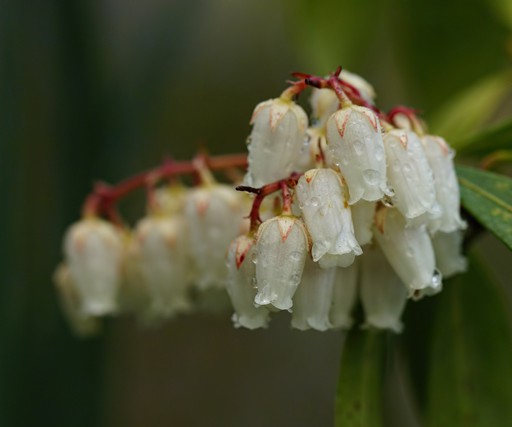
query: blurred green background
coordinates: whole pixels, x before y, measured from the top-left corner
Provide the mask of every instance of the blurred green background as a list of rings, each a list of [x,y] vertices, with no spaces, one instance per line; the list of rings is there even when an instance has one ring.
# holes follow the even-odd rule
[[[43,2],[0,0],[0,185],[4,196],[0,219],[0,426],[327,426],[332,425],[334,395],[343,334],[290,332],[286,316],[277,316],[269,331],[251,332],[232,329],[228,314],[183,317],[153,332],[139,329],[129,318],[107,321],[102,337],[82,341],[71,335],[58,308],[50,277],[61,256],[61,238],[67,226],[78,218],[81,203],[96,178],[111,182],[156,164],[167,154],[182,160],[194,154],[198,144],[206,142],[211,153],[244,152],[250,114],[256,103],[279,94],[293,70],[325,75],[339,64],[366,77],[376,88],[383,109],[399,103],[420,108],[442,134],[455,139],[511,114],[512,2],[503,0],[448,1],[358,0],[347,1],[125,0],[47,0]],[[132,219],[142,214],[142,198],[135,197],[123,207]],[[495,253],[503,252],[501,245],[489,239]]]

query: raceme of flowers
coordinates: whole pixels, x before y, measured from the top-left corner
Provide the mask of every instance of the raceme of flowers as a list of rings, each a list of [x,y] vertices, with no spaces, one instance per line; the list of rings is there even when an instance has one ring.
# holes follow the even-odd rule
[[[244,166],[244,161],[199,157],[189,165],[166,165],[124,186],[98,189],[87,201],[83,219],[69,228],[64,243],[65,260],[55,275],[66,315],[77,332],[87,334],[97,330],[99,316],[122,312],[133,313],[146,322],[153,322],[196,309],[202,297],[209,305],[221,304],[225,288],[232,302],[234,326],[253,329],[267,326],[274,311],[290,311],[292,327],[301,330],[351,328],[355,306],[360,300],[365,316],[364,326],[401,331],[401,316],[407,301],[434,294],[442,290],[442,279],[466,270],[466,261],[460,252],[465,224],[460,215],[459,189],[453,163],[454,152],[442,137],[429,135],[423,122],[408,108],[398,106],[385,115],[375,106],[375,92],[370,84],[357,75],[339,70],[325,78],[296,73],[297,81],[278,97],[256,105],[251,121],[252,131],[248,139],[247,171],[237,193],[233,186],[216,182],[210,169],[233,171],[233,167]],[[128,192],[136,181],[148,187],[148,214],[131,230],[122,224],[114,208],[116,199]],[[154,182],[185,173],[195,174],[199,185],[188,188],[174,179],[171,184],[151,189]],[[310,99],[312,120],[295,100],[306,87],[313,87]]]

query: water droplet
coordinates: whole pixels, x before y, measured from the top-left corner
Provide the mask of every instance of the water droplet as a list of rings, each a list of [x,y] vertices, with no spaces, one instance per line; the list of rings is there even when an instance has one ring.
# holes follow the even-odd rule
[[[384,157],[384,151],[382,147],[380,146],[376,146],[375,151],[375,158],[377,161],[381,161]]]
[[[249,135],[246,140],[246,145],[250,145],[252,141],[252,137],[253,136]]]
[[[412,258],[414,254],[414,252],[412,248],[411,247],[407,247],[406,252],[406,256],[410,258]]]
[[[441,272],[437,269],[435,269],[433,273],[431,284],[431,287],[435,289],[439,288],[441,286],[442,282],[442,276]]]
[[[311,200],[311,204],[313,207],[317,207],[319,205],[319,201],[318,198],[314,197]]]
[[[258,260],[257,254],[254,252],[253,254],[252,252],[251,259],[252,263],[257,264]]]
[[[363,177],[367,184],[371,185],[375,185],[378,181],[380,177],[380,173],[377,171],[372,169],[368,169],[363,171]]]
[[[391,197],[386,195],[382,200],[382,203],[387,207],[394,207],[394,203]]]
[[[354,142],[353,144],[355,153],[359,156],[363,154],[364,150],[364,143],[360,140],[359,139],[355,141]]]
[[[301,253],[297,251],[294,251],[290,253],[289,258],[291,261],[296,262],[300,261],[302,257],[302,255]]]

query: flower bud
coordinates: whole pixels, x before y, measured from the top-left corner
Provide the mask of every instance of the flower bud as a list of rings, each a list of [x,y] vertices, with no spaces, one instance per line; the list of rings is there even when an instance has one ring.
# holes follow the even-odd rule
[[[466,272],[467,266],[467,259],[462,254],[463,231],[458,230],[448,233],[438,232],[433,236],[432,241],[435,253],[436,263],[444,278],[448,278],[458,273]]]
[[[253,261],[255,244],[254,239],[246,235],[243,235],[236,238],[229,247],[227,257],[228,277],[226,283],[228,292],[235,312],[232,317],[235,327],[244,327],[249,329],[264,328],[268,325],[270,312],[264,307],[256,307],[254,301],[257,291],[255,284],[255,265]]]
[[[376,96],[375,90],[371,84],[363,78],[357,74],[348,71],[344,69],[339,73],[339,78],[344,81],[348,83],[356,89],[358,90],[363,100],[364,100],[370,104],[374,104]]]
[[[310,103],[312,111],[312,117],[316,120],[315,127],[323,127],[330,116],[339,109],[340,102],[335,92],[331,89],[313,89],[310,99]]]
[[[149,310],[152,316],[167,317],[189,309],[189,303],[187,295],[189,280],[190,264],[187,255],[187,233],[186,225],[183,219],[176,216],[172,217],[150,216],[143,219],[137,224],[135,234],[139,249],[139,264],[141,276],[147,286],[151,302]]]
[[[260,103],[254,111],[251,121],[253,128],[248,141],[248,171],[244,181],[246,185],[256,187],[288,177],[296,168],[306,139],[305,133],[308,123],[307,116],[303,109],[292,101],[277,98]]]
[[[332,326],[335,329],[349,329],[353,324],[352,313],[356,302],[357,294],[357,284],[359,268],[359,262],[356,260],[351,266],[344,268],[337,268],[336,270],[333,288],[333,300],[329,315]]]
[[[308,256],[306,259],[302,280],[297,289],[293,298],[293,308],[291,326],[300,330],[305,330],[312,329],[320,331],[324,331],[331,328],[331,324],[329,320],[329,314],[332,303],[333,293],[333,286],[337,268],[323,269]]]
[[[331,169],[313,169],[308,171],[299,179],[295,193],[302,211],[304,221],[312,238],[312,255],[313,261],[329,262],[328,266],[338,265],[343,266],[349,265],[353,262],[355,255],[359,255],[363,252],[355,238],[350,208],[347,203],[342,181],[337,173]],[[323,259],[326,254],[331,256]]]
[[[167,215],[173,215],[183,213],[184,207],[188,192],[187,188],[182,185],[174,184],[155,189],[154,194],[155,204],[153,213]]]
[[[439,217],[431,220],[428,225],[429,230],[432,234],[441,231],[446,233],[465,228],[467,224],[460,218],[460,192],[453,162],[454,153],[443,138],[429,135],[425,135],[421,140],[427,157],[428,162],[433,172],[435,185],[436,199],[442,211]]]
[[[101,327],[101,323],[99,318],[87,314],[82,311],[80,297],[77,291],[76,285],[73,281],[70,274],[69,269],[66,264],[60,264],[57,268],[53,277],[54,283],[58,292],[59,300],[61,308],[72,330],[77,336],[84,337],[94,336],[98,333]]]
[[[293,216],[281,215],[268,220],[261,224],[258,230],[256,241],[256,280],[258,291],[255,300],[256,305],[271,305],[281,310],[289,310],[292,306],[292,298],[301,279],[305,261],[308,254],[309,244],[307,232],[301,220]]]
[[[338,111],[331,116],[327,123],[327,139],[330,153],[329,157],[340,170],[348,185],[350,196],[349,204],[352,205],[361,199],[369,201],[376,201],[391,193],[386,182],[386,162],[380,124],[376,114],[368,108],[357,106],[352,106]]]
[[[418,225],[426,221],[420,217],[424,214],[434,215],[440,210],[436,203],[436,197],[433,174],[418,136],[414,132],[403,130],[393,130],[385,134],[384,141],[388,165],[387,169],[389,182],[395,193],[393,200],[396,207],[408,221],[408,225]],[[419,220],[412,221],[415,217]]]
[[[239,234],[245,212],[241,211],[244,205],[241,195],[229,186],[220,184],[200,187],[191,190],[186,203],[185,212],[189,227],[190,251],[195,269],[197,286],[203,290],[211,286],[223,289],[227,274],[225,259],[226,250],[231,241]]]
[[[441,287],[441,274],[436,270],[433,247],[425,226],[413,227],[406,227],[406,221],[397,209],[381,208],[376,215],[376,226],[374,232],[374,237],[391,265],[404,284],[410,288],[412,294],[416,290],[431,288],[435,289]]]
[[[85,314],[96,316],[114,313],[117,308],[117,294],[121,278],[121,268],[124,252],[123,239],[120,232],[109,222],[96,218],[86,218],[76,223],[69,228],[64,239],[64,250],[71,279],[76,285],[76,289],[82,304],[82,309]]]
[[[361,258],[362,265],[361,276],[361,284],[360,293],[366,319],[365,325],[381,329],[389,329],[397,333],[401,332],[403,326],[400,320],[406,303],[407,295],[407,289],[401,281],[381,251],[378,247],[374,247],[368,249]]]

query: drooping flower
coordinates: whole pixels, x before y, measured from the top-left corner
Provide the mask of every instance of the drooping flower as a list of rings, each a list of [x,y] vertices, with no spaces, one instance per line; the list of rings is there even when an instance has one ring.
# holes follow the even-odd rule
[[[352,314],[357,298],[357,285],[359,269],[359,258],[351,266],[344,268],[336,268],[335,277],[333,287],[333,298],[329,316],[333,329],[349,329],[353,324]]]
[[[381,251],[379,247],[372,247],[365,251],[364,257],[361,257],[362,268],[361,271],[361,283],[360,292],[363,308],[365,313],[366,325],[380,329],[389,329],[397,333],[401,332],[403,326],[401,321],[401,317],[407,300],[407,289],[401,281]]]
[[[232,242],[229,247],[227,257],[228,277],[226,283],[227,290],[230,297],[235,312],[232,317],[235,327],[244,327],[250,329],[263,328],[268,326],[270,312],[264,307],[257,307],[254,302],[257,291],[255,280],[256,273],[254,259],[255,242],[253,238],[246,235],[241,235]]]
[[[446,233],[452,232],[466,227],[465,223],[460,216],[460,192],[453,162],[454,152],[448,145],[444,139],[440,137],[429,135],[425,135],[421,139],[428,162],[433,172],[437,205],[440,206],[441,212],[439,216],[430,220],[428,226],[430,232],[435,233],[439,231]]]
[[[382,207],[376,213],[376,224],[374,232],[374,237],[389,262],[402,281],[410,290],[411,294],[418,290],[424,290],[428,288],[436,290],[442,286],[441,275],[436,268],[433,246],[425,225],[414,227],[406,227],[406,220],[397,209]]]
[[[439,269],[443,276],[443,277],[448,278],[458,273],[466,272],[467,266],[467,260],[462,253],[463,233],[460,229],[449,233],[438,232],[432,237],[432,241],[435,252],[436,262]]]
[[[347,183],[350,195],[349,204],[351,205],[361,200],[374,201],[382,199],[386,195],[391,194],[386,182],[386,161],[379,119],[373,111],[367,108],[354,105],[337,111],[329,119],[327,123],[327,134],[328,148],[330,152],[329,158],[340,170]]]
[[[336,274],[336,268],[323,269],[308,256],[306,262],[301,281],[293,298],[293,307],[291,324],[295,329],[304,330],[312,329],[320,331],[324,331],[332,327],[329,318],[330,309],[332,304],[333,292],[333,287]]]
[[[64,240],[64,251],[71,279],[76,285],[77,293],[81,302],[82,310],[85,314],[96,316],[114,313],[117,309],[117,294],[121,279],[121,269],[124,252],[124,242],[120,231],[113,224],[98,218],[85,218],[71,226],[68,230]]]
[[[279,310],[288,310],[293,306],[292,298],[301,280],[305,261],[309,248],[309,242],[307,232],[301,220],[296,217],[287,215],[282,215],[269,219],[261,224],[258,230],[256,241],[256,282],[258,290],[255,300],[256,305],[272,305]]]
[[[326,268],[336,266],[346,267],[352,263],[356,255],[360,255],[362,251],[355,237],[350,208],[347,203],[344,187],[338,174],[333,169],[313,169],[308,171],[299,179],[296,189],[296,194],[302,214],[312,240],[312,257],[314,262],[319,261],[321,266]]]
[[[361,247],[371,242],[373,235],[373,228],[376,206],[376,202],[368,202],[364,200],[360,200],[360,201],[351,206],[351,211],[355,237]]]
[[[282,179],[290,175],[297,168],[306,140],[306,130],[308,123],[307,116],[303,109],[291,100],[276,98],[258,104],[254,111],[251,121],[253,128],[248,140],[248,170],[244,182],[247,186],[260,187],[264,184]]]
[[[440,207],[437,205],[433,174],[418,136],[412,131],[398,129],[387,132],[384,137],[384,144],[387,160],[387,171],[389,183],[394,190],[395,195],[393,201],[396,207],[408,221],[412,225],[425,223],[427,219],[440,215]]]

